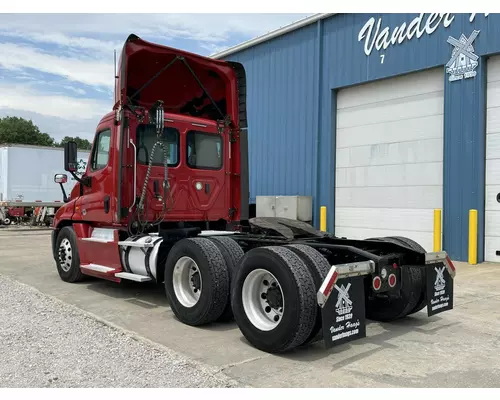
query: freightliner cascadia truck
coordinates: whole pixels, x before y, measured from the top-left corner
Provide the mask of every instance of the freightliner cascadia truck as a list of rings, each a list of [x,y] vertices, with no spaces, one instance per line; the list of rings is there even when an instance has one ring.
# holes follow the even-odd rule
[[[115,81],[114,107],[99,121],[85,173],[77,177],[77,150],[75,142],[66,143],[64,167],[78,182],[68,195],[63,189],[64,205],[58,209],[52,224],[52,250],[58,273],[63,281],[74,283],[91,276],[119,283],[123,280],[163,284],[171,309],[181,323],[197,326],[234,320],[242,334],[252,346],[269,353],[281,353],[322,340],[327,348],[366,336],[366,319],[388,322],[403,318],[426,308],[429,316],[452,309],[455,268],[445,251],[428,253],[415,241],[402,237],[385,237],[356,240],[334,236],[291,218],[249,218],[249,180],[245,69],[240,63],[217,60],[148,42],[132,34],[127,38],[120,56]],[[53,181],[61,185],[68,180],[67,174],[56,174]]]

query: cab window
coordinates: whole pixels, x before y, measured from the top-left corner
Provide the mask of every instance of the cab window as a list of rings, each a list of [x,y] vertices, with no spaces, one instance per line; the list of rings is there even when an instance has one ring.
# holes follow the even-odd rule
[[[108,129],[98,133],[96,139],[95,146],[93,150],[91,165],[91,170],[96,171],[102,169],[107,166],[109,159],[109,155],[111,135],[111,131]]]
[[[140,125],[137,129],[137,163],[148,165],[152,150],[154,145],[158,140],[155,125]],[[173,167],[177,166],[179,162],[179,132],[177,129],[170,127],[165,127],[161,139],[163,146],[167,153],[168,166]],[[164,164],[164,151],[158,144],[154,150],[153,165],[160,166]]]
[[[199,169],[218,170],[222,168],[222,141],[221,136],[198,131],[189,131],[186,136],[187,146],[187,163],[190,168]]]

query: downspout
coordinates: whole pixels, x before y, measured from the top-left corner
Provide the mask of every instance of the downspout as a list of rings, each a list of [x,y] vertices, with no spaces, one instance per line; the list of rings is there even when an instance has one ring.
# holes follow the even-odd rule
[[[322,19],[320,19],[316,22],[317,28],[317,40],[316,53],[315,57],[316,61],[315,81],[314,84],[317,92],[315,102],[316,117],[315,124],[315,153],[316,157],[314,167],[315,196],[316,200],[314,214],[315,215],[314,224],[319,230],[319,210],[321,205],[320,202],[320,140],[321,118],[321,99],[322,93],[321,89],[322,81],[322,29]]]

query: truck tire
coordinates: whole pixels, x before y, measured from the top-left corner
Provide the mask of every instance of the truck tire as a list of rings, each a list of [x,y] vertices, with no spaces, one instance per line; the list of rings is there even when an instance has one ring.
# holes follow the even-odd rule
[[[7,225],[10,225],[12,222],[10,218],[6,218],[2,221],[3,225],[9,226]]]
[[[231,284],[234,273],[244,255],[244,252],[237,242],[231,238],[222,236],[220,237],[211,237],[209,238],[218,248],[221,252],[223,256],[227,266],[230,284],[229,289],[227,304],[225,309],[221,316],[218,318],[217,322],[227,322],[234,319],[231,303]]]
[[[286,247],[271,246],[251,249],[243,258],[233,280],[232,305],[235,319],[240,330],[244,336],[254,347],[269,353],[282,353],[301,345],[309,338],[316,322],[317,306],[314,280],[307,266],[296,253]]]
[[[420,303],[421,296],[425,288],[424,275],[422,270],[417,267],[405,266],[401,275],[402,280],[401,285],[400,297],[392,298],[366,295],[366,317],[372,320],[384,322],[389,322],[403,318],[411,313]],[[367,239],[370,240],[377,240],[400,245],[402,244],[408,246],[408,243],[394,237],[384,237],[380,238]]]
[[[83,281],[85,277],[80,268],[80,261],[76,234],[71,226],[66,226],[61,229],[57,237],[55,249],[56,255],[56,266],[60,277],[63,281],[73,283]]]
[[[331,267],[330,263],[326,259],[320,252],[310,246],[298,244],[284,246],[296,253],[306,265],[313,278],[315,286],[315,294],[319,290]],[[322,319],[320,306],[317,304],[317,313],[315,325],[311,333],[302,345],[304,345],[318,341],[323,339],[322,328]]]
[[[166,294],[171,308],[177,318],[186,325],[198,326],[214,322],[222,315],[228,302],[229,290],[229,277],[228,268],[221,252],[213,242],[206,238],[191,238],[178,241],[171,249],[166,259],[164,281]]]
[[[420,298],[417,304],[407,315],[410,315],[420,311],[421,310],[426,307],[427,301],[426,302],[425,279],[425,275],[421,272],[422,286],[422,290]],[[427,253],[425,249],[420,245],[416,242],[411,239],[404,237],[394,236],[396,237],[389,237],[389,238],[397,240],[401,242],[412,249],[420,252]]]

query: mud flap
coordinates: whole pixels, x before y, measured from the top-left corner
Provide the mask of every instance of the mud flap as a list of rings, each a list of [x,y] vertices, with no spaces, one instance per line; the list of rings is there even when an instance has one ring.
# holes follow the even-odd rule
[[[453,297],[454,281],[443,262],[437,264],[433,264],[427,265],[426,271],[427,301],[427,313],[429,317],[436,314],[453,309]]]
[[[436,314],[453,309],[454,281],[456,270],[451,260],[445,252],[426,253],[426,286],[427,308],[427,313],[429,317]]]
[[[363,277],[352,277],[340,279],[336,282],[327,302],[322,309],[322,313],[323,335],[326,348],[330,348],[336,346],[355,340],[366,337],[365,300]]]

